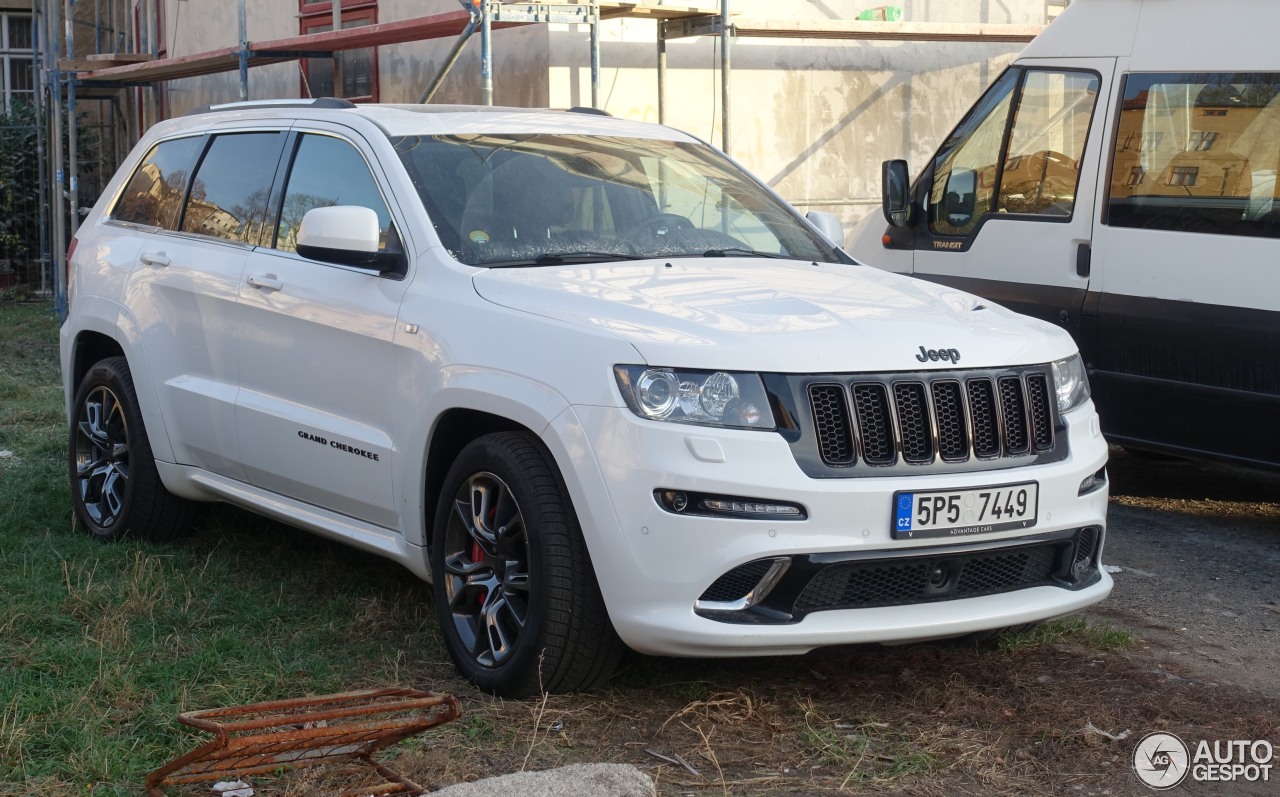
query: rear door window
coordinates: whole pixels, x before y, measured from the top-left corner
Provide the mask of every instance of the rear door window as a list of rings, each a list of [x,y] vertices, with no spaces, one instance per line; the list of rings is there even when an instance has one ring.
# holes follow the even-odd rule
[[[257,244],[267,215],[271,185],[284,145],[286,133],[281,131],[223,134],[215,136],[197,170],[190,191],[181,222],[181,231],[250,244]]]
[[[140,164],[121,193],[111,213],[112,220],[171,230],[175,229],[179,212],[191,172],[206,140],[204,135],[163,141],[154,146]]]
[[[1272,73],[1127,74],[1112,160],[1106,222],[1112,226],[1246,236],[1280,237],[1280,198],[1276,177],[1280,162],[1280,74]]]

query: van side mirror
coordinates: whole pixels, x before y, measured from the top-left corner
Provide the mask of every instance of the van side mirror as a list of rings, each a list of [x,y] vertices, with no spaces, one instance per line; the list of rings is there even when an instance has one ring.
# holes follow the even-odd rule
[[[887,160],[882,165],[882,209],[887,222],[894,227],[907,227],[911,221],[911,204],[909,194],[909,175],[906,160]]]
[[[941,205],[942,217],[953,227],[965,227],[971,222],[976,208],[976,173],[965,169],[964,171],[953,171],[948,177],[946,187]]]
[[[839,218],[831,213],[819,211],[811,211],[806,214],[806,218],[828,241],[833,247],[843,248],[845,241],[843,226]]]
[[[369,208],[357,206],[331,206],[313,208],[304,215],[297,234],[296,251],[303,257],[324,262],[388,270],[380,265],[388,260],[380,256],[380,225],[376,212]]]

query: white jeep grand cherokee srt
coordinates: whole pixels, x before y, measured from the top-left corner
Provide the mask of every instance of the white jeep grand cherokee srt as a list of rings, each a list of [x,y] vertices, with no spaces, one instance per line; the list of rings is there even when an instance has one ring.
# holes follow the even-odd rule
[[[769,189],[715,149],[671,128],[581,113],[426,106],[364,106],[324,100],[225,105],[157,125],[144,137],[88,216],[72,244],[69,316],[61,331],[72,496],[80,522],[97,538],[170,538],[186,530],[192,501],[223,500],[389,558],[432,582],[443,637],[458,668],[480,688],[507,695],[594,688],[610,675],[626,646],[647,654],[713,656],[801,653],[823,645],[943,638],[1043,620],[1101,601],[1113,585],[1099,564],[1105,526],[1107,453],[1077,351],[1067,333],[957,291],[858,266]]]

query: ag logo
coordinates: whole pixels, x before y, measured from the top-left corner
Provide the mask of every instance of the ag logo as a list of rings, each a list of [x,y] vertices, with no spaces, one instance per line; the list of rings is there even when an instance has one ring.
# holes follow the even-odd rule
[[[1177,786],[1186,778],[1189,768],[1189,750],[1179,737],[1170,733],[1156,732],[1144,736],[1135,747],[1132,764],[1135,773],[1144,784],[1155,790],[1164,790]]]

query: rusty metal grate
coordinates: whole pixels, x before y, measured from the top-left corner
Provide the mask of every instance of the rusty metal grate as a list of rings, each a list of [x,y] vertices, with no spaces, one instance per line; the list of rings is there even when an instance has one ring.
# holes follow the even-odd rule
[[[359,794],[398,795],[423,795],[427,790],[373,760],[373,753],[461,715],[460,703],[454,696],[406,688],[386,688],[259,703],[235,707],[180,713],[179,722],[214,735],[214,739],[152,772],[145,781],[150,797],[167,797],[164,788],[278,772],[282,769],[354,763],[386,781],[372,786],[360,786]]]

